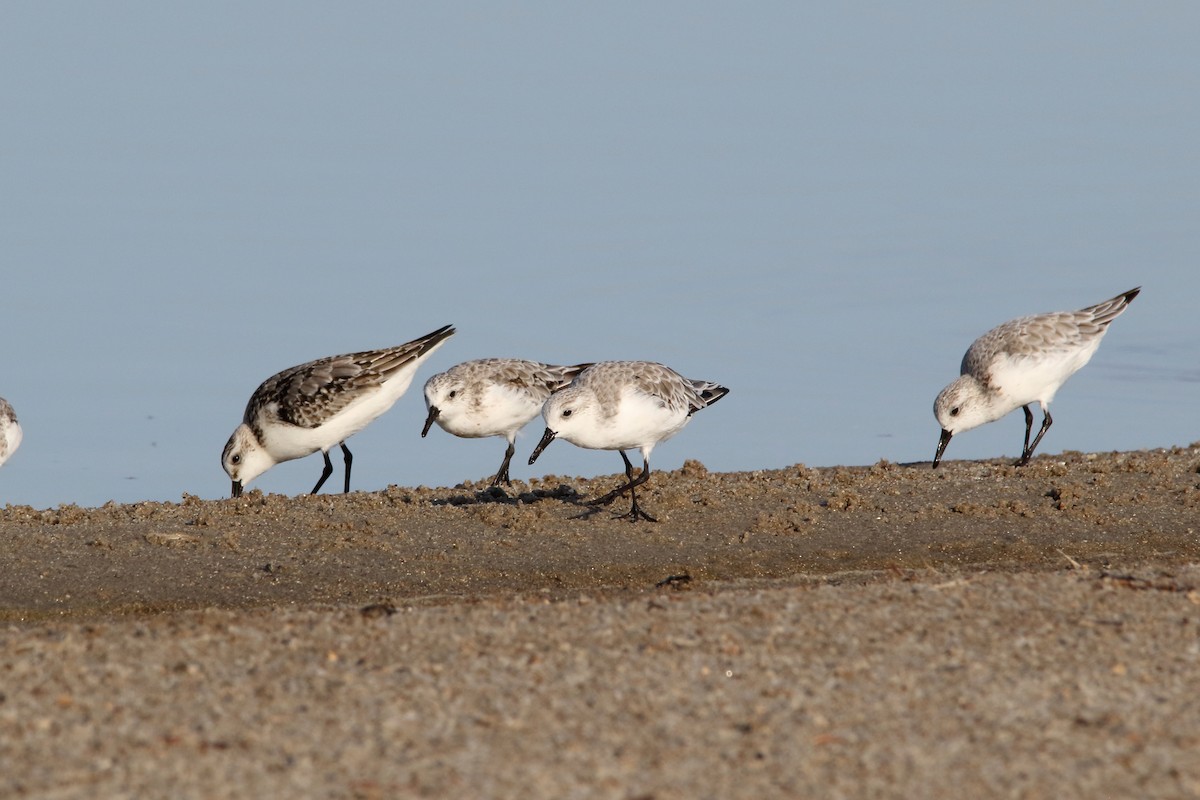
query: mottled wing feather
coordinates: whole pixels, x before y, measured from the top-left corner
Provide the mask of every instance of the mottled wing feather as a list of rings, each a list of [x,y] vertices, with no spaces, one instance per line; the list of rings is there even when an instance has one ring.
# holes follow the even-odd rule
[[[1101,303],[1078,311],[1049,313],[1018,318],[1005,323],[986,333],[974,342],[964,356],[961,365],[961,374],[972,374],[988,385],[992,368],[999,357],[1018,361],[1025,358],[1043,357],[1047,354],[1077,349],[1090,339],[1103,335],[1110,323],[1125,310],[1129,303],[1140,292],[1140,287]]]
[[[340,355],[319,360],[288,369],[268,379],[256,390],[246,408],[245,421],[252,425],[261,408],[274,405],[278,418],[283,422],[305,428],[316,427],[367,392],[379,388],[384,376],[373,367],[372,356],[378,355],[379,351],[369,351],[364,353]]]
[[[692,401],[691,392],[684,391],[677,374],[665,367],[657,364],[642,364],[636,369],[628,368],[626,377],[639,392],[651,396],[664,406],[674,411],[690,406]]]
[[[1137,297],[1140,292],[1141,287],[1137,287],[1108,300],[1085,309],[1080,312],[1090,315],[1094,321],[1102,326],[1106,326],[1124,311],[1133,299]]]
[[[698,380],[691,380],[690,382],[694,388],[701,402],[699,404],[693,403],[690,413],[707,407],[715,403],[729,393],[729,389],[713,382]]]
[[[675,411],[685,407],[689,415],[715,402],[728,393],[728,389],[712,382],[691,380],[684,378],[676,372],[665,366],[657,364],[644,364],[631,372],[631,377],[638,390],[659,399],[666,406]]]
[[[488,358],[463,363],[454,368],[465,383],[477,382],[481,384],[507,384],[517,391],[526,391],[536,395],[554,392],[570,384],[578,374],[591,364],[568,366],[556,366],[528,360],[508,358]]]
[[[543,386],[548,393],[559,383],[559,378],[551,371],[555,368],[542,363],[517,359],[495,359],[490,366],[490,375],[497,383],[511,385],[515,390],[538,392]]]
[[[961,374],[971,374],[990,386],[991,372],[998,359],[1018,360],[1076,347],[1083,335],[1069,323],[1075,312],[1062,313],[1019,318],[1003,324],[983,335],[973,343],[964,356],[961,366]]]
[[[579,374],[594,364],[591,363],[585,363],[567,366],[547,366],[548,376],[548,386],[553,393],[571,384]]]
[[[419,358],[455,333],[453,326],[447,325],[411,342],[395,347],[352,354],[339,358],[352,360],[356,363],[365,364],[365,368],[380,375],[383,381],[390,379],[393,375],[410,364],[415,359]]]
[[[244,421],[253,426],[260,410],[274,404],[279,421],[305,428],[315,428],[353,402],[376,390],[398,371],[455,332],[451,326],[445,326],[431,334],[400,346],[327,357],[284,370],[264,381],[252,395],[245,410]]]
[[[664,407],[676,411],[684,410],[689,415],[715,402],[728,393],[728,389],[713,382],[690,380],[664,365],[653,362],[603,362],[593,365],[577,365],[581,371],[574,383],[587,386],[595,394],[600,406],[610,416],[619,413],[621,388],[631,386],[635,391],[654,399]]]
[[[500,381],[512,384],[515,388],[532,390],[544,388],[548,392],[552,393],[570,384],[578,374],[591,364],[568,366],[551,365],[537,362],[514,359],[506,360],[498,359],[495,374]]]

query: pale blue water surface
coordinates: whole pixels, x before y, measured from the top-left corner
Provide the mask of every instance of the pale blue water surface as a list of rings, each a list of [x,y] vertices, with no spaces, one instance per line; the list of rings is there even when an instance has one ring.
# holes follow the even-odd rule
[[[422,381],[459,360],[496,355],[564,362],[619,358],[655,359],[733,390],[653,455],[656,470],[696,457],[714,471],[931,459],[938,437],[930,405],[977,334],[1018,314],[1083,307],[1140,284],[1145,289],[1087,366],[1061,390],[1042,452],[1160,447],[1200,440],[1200,326],[1196,311],[1200,282],[1200,7],[1193,3],[907,4],[524,3],[6,3],[0,9],[0,309],[0,393],[14,403],[26,432],[22,448],[0,471],[0,501],[44,506],[228,495],[218,456],[255,385],[275,371],[318,356],[401,343],[450,322],[459,328],[392,411],[354,438],[355,488],[452,483],[493,474],[504,448],[502,440],[458,440],[436,429],[422,441]],[[520,441],[513,477],[616,473],[619,456],[555,443],[532,469],[524,464],[542,429],[535,421]],[[948,459],[1019,454],[1020,412],[953,440]],[[289,495],[308,491],[320,471],[320,456],[276,466],[253,485]]]

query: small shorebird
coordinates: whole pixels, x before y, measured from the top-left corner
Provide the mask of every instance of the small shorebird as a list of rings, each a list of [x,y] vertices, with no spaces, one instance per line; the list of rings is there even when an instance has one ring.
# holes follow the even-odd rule
[[[1016,465],[1026,464],[1053,421],[1048,408],[1057,391],[1067,379],[1090,360],[1112,321],[1123,312],[1140,291],[1138,287],[1101,303],[1078,311],[1048,313],[1013,319],[985,333],[970,346],[962,360],[960,376],[941,391],[935,400],[934,413],[942,429],[933,464],[936,469],[946,447],[953,435],[996,420],[1019,407],[1024,410],[1025,434],[1022,456]],[[1030,444],[1033,415],[1029,406],[1037,401],[1044,415],[1040,430]]]
[[[18,448],[23,438],[23,432],[12,407],[4,398],[0,397],[0,465],[4,464]]]
[[[311,493],[317,492],[333,471],[328,451],[339,444],[344,455],[345,475],[344,491],[349,492],[352,456],[344,441],[390,408],[405,392],[422,362],[456,331],[449,324],[425,336],[396,347],[334,356],[315,360],[287,369],[265,380],[252,395],[245,410],[243,421],[234,431],[223,450],[222,465],[232,481],[232,497],[240,496],[245,485],[277,463],[303,457],[320,450],[324,458],[324,470]]]
[[[531,465],[557,436],[586,449],[619,450],[625,465],[627,483],[590,503],[594,505],[608,504],[628,490],[633,505],[626,516],[635,523],[639,518],[656,521],[638,506],[635,488],[647,482],[650,472],[649,457],[656,444],[678,433],[689,421],[694,413],[716,402],[728,393],[729,389],[712,382],[688,379],[659,363],[636,361],[597,362],[581,372],[569,386],[551,395],[542,409],[547,428],[528,461]],[[635,480],[632,465],[624,451],[639,448],[644,461],[640,475]]]
[[[539,414],[545,401],[553,392],[566,386],[588,365],[556,366],[533,361],[503,358],[489,358],[464,362],[431,377],[424,385],[424,395],[428,413],[421,434],[424,439],[435,422],[445,431],[461,438],[506,437],[507,446],[501,466],[491,481],[491,486],[498,486],[501,482],[510,485],[509,466],[515,451],[515,439],[518,431]]]

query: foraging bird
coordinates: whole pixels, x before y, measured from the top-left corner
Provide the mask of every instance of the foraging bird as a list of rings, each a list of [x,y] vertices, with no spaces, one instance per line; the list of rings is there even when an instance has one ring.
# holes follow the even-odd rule
[[[588,365],[558,366],[518,359],[489,358],[464,362],[429,378],[423,387],[428,414],[420,435],[424,438],[435,422],[444,430],[458,437],[469,438],[505,436],[507,446],[501,466],[490,482],[493,487],[503,483],[511,485],[509,466],[515,450],[515,439],[519,430],[540,413],[545,401],[553,392],[566,386]]]
[[[252,395],[246,407],[244,417],[227,442],[222,455],[222,465],[232,481],[232,497],[240,496],[245,485],[277,463],[303,457],[320,450],[324,458],[324,470],[311,493],[317,492],[333,471],[328,452],[336,443],[343,452],[345,468],[345,492],[349,492],[352,455],[344,441],[389,409],[409,386],[419,366],[456,331],[449,324],[411,342],[395,347],[323,358],[292,367],[265,380]]]
[[[688,379],[659,363],[636,361],[598,362],[579,374],[571,384],[548,398],[542,411],[547,427],[529,460],[532,465],[544,449],[556,438],[562,438],[580,447],[591,449],[618,450],[625,464],[627,483],[590,503],[594,505],[608,504],[628,490],[633,506],[626,516],[632,521],[654,519],[638,506],[635,489],[647,481],[650,473],[649,457],[656,444],[678,433],[690,420],[694,413],[715,403],[728,393],[728,389],[713,382]],[[644,459],[640,476],[634,478],[632,465],[624,451],[639,448]]]
[[[988,331],[972,344],[963,357],[960,376],[941,391],[935,400],[934,413],[942,429],[933,464],[937,469],[947,444],[954,435],[1000,418],[1019,407],[1023,409],[1026,423],[1022,455],[1017,465],[1026,465],[1053,421],[1048,408],[1057,391],[1067,379],[1090,360],[1112,321],[1123,312],[1140,291],[1138,287],[1101,303],[1078,311],[1049,313],[1017,318]],[[1044,415],[1040,430],[1030,444],[1033,415],[1028,405],[1037,401]]]

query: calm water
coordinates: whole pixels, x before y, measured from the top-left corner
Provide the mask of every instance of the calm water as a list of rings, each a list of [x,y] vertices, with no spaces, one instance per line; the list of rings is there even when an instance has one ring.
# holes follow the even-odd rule
[[[492,475],[503,451],[502,440],[457,440],[437,429],[421,440],[423,379],[460,360],[500,354],[558,361],[646,357],[731,387],[732,393],[655,452],[654,467],[668,470],[693,457],[715,470],[930,460],[938,437],[930,405],[975,336],[1014,315],[1086,306],[1139,284],[1145,289],[1090,363],[1061,390],[1042,452],[1156,447],[1200,440],[1200,329],[1195,310],[1200,284],[1200,107],[1200,7],[1189,4],[1009,8],[929,7],[797,9],[793,3],[757,4],[752,11],[690,3],[569,8],[550,3],[510,9],[372,4],[337,10],[272,3],[164,7],[153,3],[7,5],[0,15],[0,232],[4,264],[0,393],[14,404],[27,433],[21,450],[0,472],[0,501],[41,506],[228,494],[218,455],[256,384],[272,372],[313,357],[404,342],[448,322],[460,327],[393,410],[353,440],[356,488],[449,483]],[[534,422],[520,442],[513,476],[616,473],[620,457],[556,443],[533,468],[523,465],[541,430]],[[948,459],[1018,455],[1023,426],[1020,413],[954,439]],[[307,492],[321,469],[319,456],[278,466],[253,485],[283,493]]]

